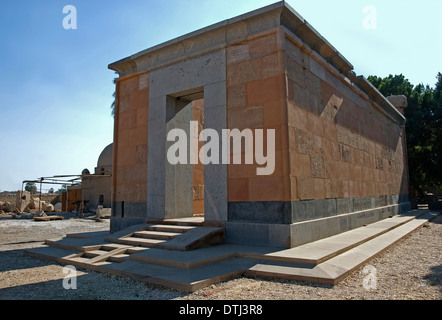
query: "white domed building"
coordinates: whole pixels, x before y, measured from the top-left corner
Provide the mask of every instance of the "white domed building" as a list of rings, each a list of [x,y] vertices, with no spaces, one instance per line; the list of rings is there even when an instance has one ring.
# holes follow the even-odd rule
[[[98,206],[102,206],[105,208],[111,208],[111,194],[112,172],[113,148],[113,143],[104,148],[97,161],[97,166],[92,175],[86,168],[82,173],[82,195],[85,206],[91,209],[97,209]]]

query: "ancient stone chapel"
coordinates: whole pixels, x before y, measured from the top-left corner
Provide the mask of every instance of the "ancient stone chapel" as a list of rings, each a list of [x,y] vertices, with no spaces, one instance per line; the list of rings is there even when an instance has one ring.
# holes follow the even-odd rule
[[[355,75],[351,64],[291,7],[283,1],[216,24],[153,47],[111,64],[109,68],[117,72],[112,178],[112,208],[111,231],[115,232],[135,224],[145,223],[147,219],[161,220],[178,218],[201,217],[205,223],[225,226],[225,243],[246,244],[289,248],[363,226],[410,209],[403,114],[394,104],[399,99],[388,99],[381,94],[362,76]],[[241,151],[243,162],[234,164],[232,153],[228,163],[223,162],[220,155],[219,163],[169,163],[167,154],[174,142],[167,139],[171,130],[180,129],[192,140],[192,122],[197,133],[209,128],[221,137],[225,129],[274,131],[274,169],[271,175],[257,175],[258,162],[246,163],[245,141]],[[208,142],[197,140],[193,147],[199,150]],[[217,142],[221,151],[223,147],[221,138]],[[271,148],[264,142],[264,150]]]

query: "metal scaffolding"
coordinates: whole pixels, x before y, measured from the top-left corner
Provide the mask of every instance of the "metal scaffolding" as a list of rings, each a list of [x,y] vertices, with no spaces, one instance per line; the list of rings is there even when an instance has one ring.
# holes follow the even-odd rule
[[[24,180],[22,183],[21,193],[23,194],[23,187],[25,183],[32,183],[36,184],[39,183],[40,185],[40,192],[39,211],[41,211],[41,206],[42,186],[43,184],[60,185],[66,185],[66,187],[70,186],[79,185],[81,184],[81,180],[82,176],[80,175],[55,175],[57,176],[46,177],[42,177],[38,179],[34,180]],[[67,209],[68,199],[68,193],[66,193],[66,207]],[[22,203],[22,199],[20,199],[20,207]],[[70,179],[67,178],[72,178]]]

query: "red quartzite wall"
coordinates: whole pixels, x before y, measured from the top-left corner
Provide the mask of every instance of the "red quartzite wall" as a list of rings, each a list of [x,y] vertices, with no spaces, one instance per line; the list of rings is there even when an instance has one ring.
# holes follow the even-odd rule
[[[403,115],[362,77],[357,77],[352,71],[352,66],[286,4],[282,2],[199,31],[117,62],[110,67],[120,72],[116,90],[113,184],[113,215],[116,219],[114,230],[146,219],[148,212],[148,176],[159,178],[149,173],[157,164],[148,164],[149,152],[160,150],[156,145],[148,147],[149,101],[160,101],[161,95],[168,92],[163,83],[170,71],[170,82],[188,70],[189,89],[185,77],[170,85],[190,95],[203,90],[204,99],[196,98],[192,103],[192,121],[199,121],[199,132],[204,128],[207,114],[213,125],[214,114],[219,114],[220,127],[224,122],[227,129],[275,129],[275,171],[267,176],[256,175],[257,164],[228,164],[226,176],[221,173],[217,177],[221,192],[216,205],[221,209],[226,201],[226,212],[210,214],[226,225],[226,242],[291,247],[352,229],[409,210],[408,193],[408,179]],[[188,216],[203,214],[214,195],[207,190],[208,176],[203,164],[193,165],[193,210]],[[216,95],[217,113],[205,105],[209,94]],[[214,62],[225,75],[210,75]],[[208,71],[192,72],[192,62],[195,68]],[[226,88],[215,92],[209,88]],[[207,64],[207,70],[201,65],[202,61]],[[151,90],[157,95],[149,98]],[[215,190],[212,180],[210,190]],[[227,193],[223,199],[223,187]]]

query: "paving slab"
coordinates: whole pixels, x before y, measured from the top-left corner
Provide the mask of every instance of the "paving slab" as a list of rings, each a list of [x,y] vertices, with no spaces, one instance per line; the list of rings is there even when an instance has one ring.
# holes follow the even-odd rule
[[[415,212],[417,213],[400,216],[395,216],[391,218],[379,221],[369,225],[355,229],[296,247],[269,254],[267,256],[278,258],[282,261],[312,264],[319,264],[337,255],[391,230],[416,218],[422,212]]]
[[[235,246],[224,245],[216,246],[189,251],[175,251],[164,249],[152,248],[140,253],[131,255],[130,259],[133,260],[149,263],[153,263],[178,268],[185,268],[189,269],[206,264],[214,263],[219,261],[236,257],[236,253]]]
[[[298,267],[287,266],[278,268],[273,265],[265,264],[261,264],[255,267],[250,270],[253,274],[261,276],[277,276],[283,278],[288,278],[296,280],[331,284],[333,285],[342,280],[366,262],[387,249],[406,236],[420,227],[436,215],[432,213],[425,213],[425,214],[385,233],[362,244],[338,255],[310,269],[306,268],[299,269]]]
[[[242,273],[257,262],[246,259],[235,258],[212,265],[199,267],[189,270],[184,270],[171,267],[163,266],[135,261],[130,260],[119,264],[112,264],[100,267],[99,270],[121,276],[127,276],[142,281],[185,291],[194,291],[208,286],[217,283],[228,280]]]
[[[199,226],[188,231],[163,244],[162,247],[172,250],[194,250],[198,248],[224,243],[225,235],[225,229],[217,227],[203,227]]]
[[[136,247],[129,246],[127,245],[112,243],[105,243],[101,248],[101,250],[105,250],[110,251],[115,250],[113,249],[125,248],[129,250],[130,249],[135,249]]]
[[[163,220],[149,219],[146,222],[149,224],[162,224],[166,225],[171,224],[171,225],[188,226],[201,226],[205,223],[203,217],[186,217],[188,218],[183,218],[167,219]]]
[[[102,237],[96,238],[89,238],[83,239],[69,238],[65,238],[49,239],[45,240],[45,244],[52,246],[70,250],[81,251],[96,250],[106,243]]]
[[[126,237],[122,238],[114,239],[113,241],[120,244],[124,244],[134,246],[155,247],[156,247],[166,242],[166,240],[152,239],[143,238],[135,237]]]
[[[157,239],[170,240],[182,234],[180,233],[173,232],[159,231],[152,231],[145,230],[141,231],[138,231],[133,234],[134,237],[140,237]]]
[[[96,231],[94,232],[87,232],[81,233],[67,234],[66,237],[71,238],[84,239],[98,237],[105,237],[111,234],[110,233],[109,231]]]
[[[278,265],[264,262],[256,264],[250,268],[245,272],[245,275],[262,277],[265,278],[267,277],[272,278],[280,278],[290,280],[310,282],[316,283],[334,284],[333,276],[329,274],[328,270],[324,270],[319,266],[315,266],[311,268],[302,267],[295,265],[288,265],[280,264]],[[335,267],[337,272],[341,271],[339,267]]]
[[[41,247],[37,248],[34,248],[25,250],[25,254],[29,256],[34,257],[39,259],[52,261],[60,263],[61,259],[68,257],[71,257],[79,254],[79,252],[78,251],[68,250],[60,248],[54,247]]]
[[[148,230],[159,231],[172,232],[183,233],[195,228],[197,227],[195,226],[187,226],[173,225],[155,224],[148,227]]]
[[[128,254],[118,254],[114,255],[110,257],[109,256],[109,261],[112,262],[123,262],[128,260],[130,255]]]

